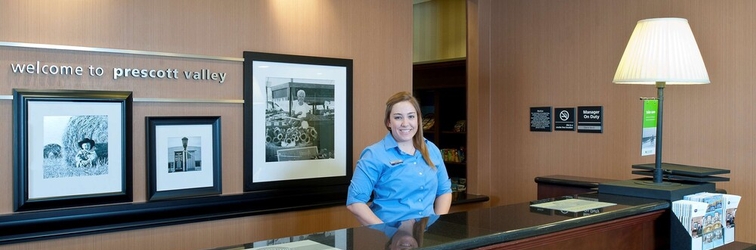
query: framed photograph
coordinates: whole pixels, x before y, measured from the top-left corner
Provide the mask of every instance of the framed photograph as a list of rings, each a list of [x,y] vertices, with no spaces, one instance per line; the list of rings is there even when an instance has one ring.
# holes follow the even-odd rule
[[[131,92],[117,91],[43,90],[31,90],[13,89],[13,100],[14,211],[49,209],[132,201],[131,152],[132,97]]]
[[[220,117],[146,117],[147,172],[147,197],[149,201],[181,198],[195,196],[216,195],[221,193],[220,124]]]
[[[244,52],[244,179],[245,191],[267,190],[289,188],[306,188],[341,185],[348,186],[352,173],[352,60],[346,59],[277,54],[254,52]]]

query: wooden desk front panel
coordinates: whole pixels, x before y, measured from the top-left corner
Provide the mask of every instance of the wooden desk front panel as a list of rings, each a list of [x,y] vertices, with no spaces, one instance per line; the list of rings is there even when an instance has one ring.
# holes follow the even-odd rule
[[[505,249],[599,249],[669,249],[669,226],[664,224],[669,222],[669,213],[665,210],[653,212],[595,224],[591,225],[533,237],[479,248],[482,250]]]

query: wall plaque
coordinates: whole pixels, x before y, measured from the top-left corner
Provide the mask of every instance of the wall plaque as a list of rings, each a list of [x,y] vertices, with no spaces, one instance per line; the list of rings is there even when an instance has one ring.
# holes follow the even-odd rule
[[[551,121],[551,107],[530,107],[530,131],[543,132],[552,132]]]
[[[575,131],[575,108],[573,107],[571,108],[554,108],[554,113],[556,114],[556,118],[554,120],[554,130],[559,131]]]
[[[578,132],[589,133],[603,133],[603,106],[585,106],[583,107],[578,107],[578,121],[577,119],[578,127]]]

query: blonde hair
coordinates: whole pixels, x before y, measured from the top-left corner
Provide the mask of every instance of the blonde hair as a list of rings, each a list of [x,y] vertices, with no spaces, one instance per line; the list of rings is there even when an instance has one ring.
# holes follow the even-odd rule
[[[422,113],[418,102],[411,93],[404,91],[395,94],[390,97],[389,98],[386,103],[386,108],[385,112],[384,125],[388,124],[390,119],[391,111],[394,105],[400,102],[407,101],[412,104],[416,111],[417,115],[417,124],[420,125],[422,124]],[[430,158],[429,154],[424,138],[422,127],[418,127],[416,133],[413,138],[413,144],[415,148],[419,150],[427,164],[433,169],[435,170],[435,166]],[[391,131],[391,127],[387,127],[388,130]]]

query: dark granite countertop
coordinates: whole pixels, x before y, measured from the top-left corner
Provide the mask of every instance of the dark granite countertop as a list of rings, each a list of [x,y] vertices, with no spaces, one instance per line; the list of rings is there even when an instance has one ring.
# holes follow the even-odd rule
[[[582,199],[617,204],[610,206],[581,213],[564,213],[560,211],[531,208],[530,202],[466,211],[430,218],[427,228],[419,241],[422,249],[471,249],[488,245],[522,239],[617,219],[670,208],[669,201],[592,193],[575,196],[574,199]],[[392,225],[397,223],[387,223],[379,226],[368,226],[351,228],[291,237],[287,237],[279,242],[286,242],[307,240],[328,246],[346,250],[355,249],[365,250],[376,249],[384,249],[392,234]],[[228,247],[220,249],[236,249],[255,248],[265,246],[271,246],[277,240],[270,240]],[[315,249],[333,249],[331,248],[311,248]],[[544,202],[549,200],[542,200],[538,202]]]
[[[563,213],[559,211],[554,211],[531,209],[530,203],[523,203],[475,210],[441,216],[436,223],[431,225],[425,235],[426,238],[431,237],[435,234],[444,234],[446,240],[440,242],[426,241],[422,249],[469,249],[541,235],[631,216],[649,212],[668,209],[671,204],[667,201],[621,196],[598,194],[584,194],[576,197],[591,200],[618,204],[610,207],[605,207],[589,213]]]

